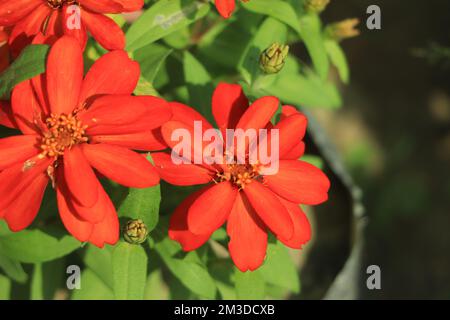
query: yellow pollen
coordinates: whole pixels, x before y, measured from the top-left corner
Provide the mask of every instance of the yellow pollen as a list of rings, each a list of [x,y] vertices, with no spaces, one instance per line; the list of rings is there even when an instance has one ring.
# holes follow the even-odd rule
[[[218,172],[215,177],[214,181],[218,183],[218,182],[229,181],[241,190],[247,185],[260,176],[260,164],[230,164],[224,172]]]
[[[41,148],[43,156],[54,157],[62,156],[65,150],[70,148],[78,144],[87,142],[88,140],[85,131],[87,127],[82,125],[81,121],[78,120],[75,115],[64,115],[66,114],[56,115],[53,114],[45,120],[45,124],[48,129],[42,133]]]

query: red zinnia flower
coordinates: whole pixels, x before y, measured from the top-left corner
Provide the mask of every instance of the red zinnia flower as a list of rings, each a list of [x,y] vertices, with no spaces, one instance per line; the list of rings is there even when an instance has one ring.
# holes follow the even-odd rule
[[[159,183],[159,177],[154,167],[141,155],[129,149],[150,150],[158,143],[150,130],[158,127],[172,116],[170,109],[164,100],[151,96],[139,97],[131,96],[140,75],[139,64],[129,59],[125,51],[113,51],[98,59],[83,79],[83,64],[82,51],[78,42],[72,37],[64,36],[55,43],[49,53],[46,73],[32,80],[24,81],[13,89],[11,111],[4,110],[3,123],[12,120],[8,117],[11,113],[13,122],[9,124],[21,130],[23,135],[9,137],[0,140],[0,195],[0,217],[4,218],[12,231],[18,231],[27,227],[34,219],[39,209],[45,189],[50,181],[56,190],[59,214],[67,230],[81,242],[88,241],[101,248],[105,243],[114,244],[119,238],[119,222],[114,206],[98,180],[93,168],[102,175],[126,186],[138,188],[150,187]]]
[[[298,159],[305,153],[303,140],[308,120],[293,107],[284,106],[281,121],[272,128],[279,129],[279,170],[277,174],[262,176],[260,165],[242,164],[209,165],[205,164],[187,164],[176,165],[172,161],[171,155],[166,153],[156,153],[152,155],[161,178],[175,185],[194,185],[210,183],[206,187],[185,199],[175,211],[170,221],[169,236],[180,243],[185,251],[194,250],[206,242],[213,232],[227,222],[227,232],[230,237],[229,248],[231,257],[236,265],[241,271],[254,270],[262,264],[266,253],[268,229],[275,234],[279,240],[289,247],[300,249],[310,238],[310,225],[299,204],[316,205],[327,200],[330,183],[324,173],[312,165]],[[257,130],[272,127],[270,120],[277,111],[279,99],[269,96],[259,99],[249,106],[247,99],[239,85],[222,84],[217,87],[212,100],[212,109],[215,120],[222,133],[227,129],[239,128],[245,130],[252,128]],[[171,120],[164,124],[161,128],[162,135],[167,144],[173,148],[176,144],[170,140],[173,131],[180,128],[186,129],[194,136],[193,121],[201,121],[204,129],[213,128],[202,116],[192,109],[179,103],[170,103],[174,114]],[[272,138],[269,132],[268,139]]]
[[[144,4],[143,0],[105,0],[101,1],[95,0],[2,0],[0,4],[0,26],[13,26],[12,33],[9,41],[16,54],[25,46],[31,42],[44,43],[65,35],[75,36],[80,42],[83,48],[86,44],[88,31],[98,43],[108,50],[119,50],[125,47],[125,37],[119,26],[104,14],[111,13],[133,12],[141,9]],[[78,10],[70,10],[75,5]],[[81,19],[80,23],[76,22]]]
[[[235,8],[235,1],[237,0],[215,0],[215,5],[220,15],[226,19],[230,17],[233,12]],[[250,0],[242,0],[242,1],[246,2]]]

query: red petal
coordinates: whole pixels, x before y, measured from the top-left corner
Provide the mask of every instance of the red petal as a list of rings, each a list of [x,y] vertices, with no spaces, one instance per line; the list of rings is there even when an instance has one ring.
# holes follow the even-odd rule
[[[45,173],[41,173],[34,178],[8,207],[4,209],[4,217],[10,229],[15,232],[21,231],[26,228],[32,223],[39,211],[48,181],[48,177]]]
[[[84,52],[88,39],[87,31],[85,25],[79,21],[79,26],[73,27],[71,24],[73,23],[73,19],[80,19],[81,17],[80,7],[72,5],[66,5],[62,8],[61,17],[63,32],[63,34],[73,37],[77,39],[79,43]],[[79,12],[80,16],[76,16]]]
[[[248,107],[248,101],[240,85],[223,83],[219,83],[214,92],[212,99],[212,111],[218,127],[222,132],[223,137],[225,137],[225,130],[235,128],[240,118],[244,113]]]
[[[166,149],[168,146],[164,141],[160,132],[160,128],[149,131],[129,134],[115,135],[99,135],[91,137],[90,141],[93,143],[105,143],[124,147],[135,150],[146,151],[156,151]]]
[[[14,120],[10,103],[6,101],[0,101],[0,125],[10,128],[14,128],[13,129],[17,128],[17,126]]]
[[[157,170],[162,179],[171,184],[181,186],[186,186],[193,185],[204,184],[208,183],[212,181],[212,176],[211,172],[207,169],[201,166],[190,164],[182,164],[176,165],[172,160],[171,155],[166,153],[161,152],[159,153],[153,153],[152,158],[155,164]]]
[[[153,96],[136,96],[147,108],[147,113],[145,118],[140,121],[141,123],[145,123],[144,127],[147,131],[148,129],[152,130],[161,127],[164,123],[168,121],[172,118],[173,114],[168,102],[164,99]]]
[[[104,202],[100,196],[100,190],[102,187],[98,179],[97,190],[99,193],[98,199],[94,206],[90,208],[84,207],[75,201],[68,189],[63,172],[63,170],[58,170],[57,184],[61,191],[64,196],[67,205],[71,212],[75,215],[77,219],[93,224],[103,221],[106,212],[108,208],[108,204]]]
[[[170,120],[183,122],[189,126],[193,126],[195,121],[199,121],[202,122],[202,127],[204,131],[213,127],[202,115],[192,108],[183,104],[176,102],[169,102],[169,106],[172,110],[173,116]]]
[[[283,159],[290,160],[297,160],[301,158],[304,154],[305,150],[305,146],[304,142],[300,142],[297,144],[290,150],[285,154],[284,153]]]
[[[103,1],[95,0],[79,0],[79,2],[82,7],[98,13],[118,13],[123,12],[123,7],[121,4],[114,0],[101,0]]]
[[[201,164],[203,163],[203,151],[208,143],[203,141],[204,128],[195,127],[184,122],[171,120],[165,123],[161,128],[162,137],[166,143],[170,148],[175,149],[174,152],[192,163]],[[191,147],[190,154],[188,154],[190,150],[178,150],[181,144],[186,145],[186,147]],[[182,137],[178,135],[182,133]]]
[[[92,13],[86,10],[82,10],[82,21],[86,24],[87,28],[93,37],[101,46],[107,50],[120,50],[124,49],[125,45],[125,36],[122,30],[112,19],[101,14]]]
[[[121,12],[132,12],[137,11],[143,8],[144,4],[144,0],[113,0],[116,2],[121,4],[123,8],[122,10],[124,10]]]
[[[100,197],[104,197],[102,201],[104,201],[108,204],[108,209],[105,214],[105,219],[100,223],[94,225],[93,231],[88,241],[96,246],[102,248],[106,244],[115,245],[119,239],[119,229],[120,229],[118,216],[113,204],[108,196],[105,191],[101,187]]]
[[[69,233],[73,235],[76,239],[82,242],[88,241],[93,230],[93,224],[92,224],[81,219],[76,213],[72,206],[71,197],[70,193],[62,188],[62,184],[58,184],[57,190],[57,194],[58,210],[62,221],[65,227]]]
[[[328,191],[330,187],[330,183],[327,177],[321,170],[306,162],[294,160],[281,160],[279,163],[279,170],[277,174],[264,177],[264,181],[271,190],[289,201],[299,204],[303,204],[314,205],[322,203],[328,199]]]
[[[39,117],[42,113],[42,109],[33,91],[30,80],[28,80],[19,84],[13,89],[11,98],[12,102],[11,104],[12,106],[13,116],[18,127],[19,127],[23,134],[37,134],[37,129],[35,125],[35,119]]]
[[[67,184],[68,189],[80,205],[91,208],[95,205],[98,199],[98,181],[94,172],[82,152],[80,146],[76,146],[70,150],[66,150],[63,157],[64,159],[64,178]]]
[[[24,163],[19,163],[4,170],[0,173],[0,194],[2,195],[0,198],[0,210],[4,209],[17,199],[21,194],[34,180],[38,176],[47,170],[48,166],[54,161],[48,158],[41,159],[37,156]]]
[[[309,222],[307,217],[298,204],[293,203],[283,199],[284,198],[279,198],[279,199],[288,211],[292,220],[294,225],[294,229],[293,236],[289,239],[285,239],[279,236],[277,238],[287,246],[296,249],[301,249],[303,245],[309,241],[311,237],[311,226]]]
[[[235,0],[216,0],[215,3],[217,9],[220,15],[224,18],[229,18],[233,12],[235,8]]]
[[[154,99],[155,103],[152,105],[145,103],[146,100],[134,96],[124,95],[107,95],[95,99],[87,112],[80,115],[79,118],[83,123],[88,126],[87,131],[88,135],[109,135],[135,133],[149,131],[159,125],[162,119],[166,119],[170,117],[171,112],[164,100],[157,98]]]
[[[82,85],[82,88],[79,102],[82,103],[92,96],[107,94],[119,94],[128,95],[132,94],[137,84],[140,74],[140,68],[138,63],[130,59],[125,51],[113,51],[104,55],[95,62],[87,73]]]
[[[239,193],[233,208],[227,222],[227,232],[230,237],[230,241],[228,245],[231,257],[238,269],[243,272],[250,270],[252,271],[258,268],[263,262],[266,255],[267,243],[267,234],[264,226],[251,206],[245,198]]]
[[[201,235],[210,234],[220,227],[225,222],[229,215],[234,204],[238,191],[237,189],[232,186],[229,182],[223,182],[218,184],[217,184],[208,189],[197,198],[189,209],[188,218],[188,222],[189,230],[195,234]]]
[[[14,49],[14,53],[18,55],[23,48],[27,45],[31,43],[35,35],[41,31],[43,22],[51,13],[51,9],[47,4],[42,4],[34,10],[33,9],[33,13],[28,15],[15,25],[13,29],[9,38],[9,42],[10,46]]]
[[[10,26],[17,23],[20,20],[29,14],[33,14],[33,10],[43,2],[39,0],[3,0],[0,6],[0,26]]]
[[[39,75],[31,79],[31,84],[40,107],[44,115],[47,115],[51,113],[50,110],[50,105],[48,97],[47,86],[46,73]]]
[[[48,96],[52,112],[56,114],[69,114],[74,110],[78,103],[83,75],[83,61],[82,50],[79,43],[73,38],[68,36],[64,36],[53,44],[48,57],[47,68],[47,84]]]
[[[192,194],[183,201],[176,209],[170,219],[169,229],[168,233],[170,238],[180,243],[184,251],[191,251],[196,249],[203,245],[206,241],[210,238],[211,234],[197,235],[193,233],[188,230],[187,219],[188,210],[196,199],[200,195],[211,187],[207,187],[196,192]]]
[[[300,143],[304,136],[306,131],[307,124],[307,120],[305,116],[301,114],[296,114],[289,116],[279,122],[273,129],[279,129],[279,157],[282,158],[296,146]]]
[[[280,118],[281,120],[285,118],[286,117],[296,114],[302,114],[293,106],[287,105],[283,105],[285,106],[282,106],[282,110]]]
[[[141,155],[122,147],[115,146],[104,144],[96,144],[92,145],[88,144],[81,145],[84,154],[89,163],[103,175],[122,185],[135,188],[145,188],[157,185],[159,182],[159,177],[156,170],[150,162]]]
[[[286,208],[283,206],[274,193],[257,181],[254,181],[245,187],[244,192],[248,199],[251,205],[267,227],[271,229],[273,233],[274,233],[288,239],[292,237],[293,231],[293,223]]]
[[[270,96],[266,96],[261,98],[257,100],[252,104],[250,106],[244,114],[243,114],[236,127],[244,130],[251,129],[259,130],[260,129],[265,128],[277,110],[279,105],[279,100],[275,97]]]
[[[38,141],[38,136],[34,135],[22,135],[20,136],[14,136],[6,138],[0,139],[0,171],[5,169],[19,162],[23,162],[28,159],[29,159],[38,154],[39,150],[38,150],[36,145]]]

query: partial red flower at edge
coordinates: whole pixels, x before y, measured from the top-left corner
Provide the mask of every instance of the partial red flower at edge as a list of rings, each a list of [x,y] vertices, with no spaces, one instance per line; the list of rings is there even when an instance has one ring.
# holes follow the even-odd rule
[[[236,0],[215,0],[215,5],[217,10],[222,17],[226,19],[230,18],[235,9],[236,4]],[[242,0],[242,1],[246,2],[250,0]]]
[[[298,160],[304,153],[304,144],[302,140],[306,131],[307,119],[293,107],[283,106],[281,119],[273,128],[279,129],[280,155],[280,166],[277,174],[263,177],[259,165],[245,164],[207,165],[203,164],[174,164],[170,154],[163,152],[151,154],[162,179],[172,184],[181,186],[207,184],[204,188],[190,196],[182,202],[172,215],[169,228],[169,237],[179,242],[185,251],[193,250],[204,244],[215,230],[227,222],[227,232],[230,238],[229,249],[231,257],[237,267],[243,272],[257,269],[265,259],[267,244],[267,232],[273,232],[281,242],[290,247],[299,249],[310,239],[311,231],[309,223],[299,204],[315,205],[327,201],[330,182],[323,172],[309,163]],[[255,129],[272,128],[270,120],[278,109],[279,99],[270,96],[261,98],[250,105],[239,85],[221,83],[215,90],[212,101],[212,109],[215,120],[220,130],[240,128],[245,130],[251,128]],[[182,127],[189,130],[194,137],[193,126],[194,121],[202,121],[202,128],[207,129],[213,127],[202,116],[190,107],[177,103],[170,103],[173,111],[173,118],[162,126],[161,131],[168,146],[175,147],[171,137],[173,131]]]
[[[78,39],[82,47],[86,46],[88,31],[98,43],[107,50],[122,50],[125,45],[125,37],[120,27],[110,18],[104,14],[112,14],[137,11],[143,7],[144,0],[105,0],[101,1],[93,0],[2,0],[0,4],[0,26],[13,27],[9,42],[16,56],[24,47],[32,42],[37,44],[46,43],[51,43],[56,39],[64,35],[69,35]],[[70,10],[74,5],[79,9],[81,21],[79,28],[73,28],[76,12]]]
[[[152,141],[140,142],[143,136],[151,138],[151,130],[159,127],[173,115],[164,99],[150,96],[131,96],[140,75],[139,65],[130,59],[125,51],[111,51],[95,62],[83,79],[83,67],[82,50],[75,38],[64,36],[53,45],[48,56],[46,73],[31,80],[23,82],[15,87],[12,94],[10,111],[7,104],[3,104],[2,124],[13,126],[21,131],[22,135],[0,139],[0,214],[12,231],[19,231],[30,225],[38,212],[46,186],[50,183],[56,189],[59,214],[67,230],[79,241],[90,242],[99,247],[117,242],[119,237],[119,222],[114,206],[96,176],[96,172],[127,187],[144,188],[159,184],[159,177],[153,165],[142,156],[130,149],[151,150]]]

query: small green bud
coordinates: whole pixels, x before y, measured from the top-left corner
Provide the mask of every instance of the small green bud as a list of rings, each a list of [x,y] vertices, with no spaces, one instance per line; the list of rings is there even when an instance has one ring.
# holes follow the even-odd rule
[[[146,241],[148,233],[148,230],[146,226],[141,219],[136,219],[138,220],[132,220],[128,221],[124,229],[124,238],[128,243],[133,244],[140,244]]]
[[[325,10],[330,1],[331,0],[306,0],[305,3],[305,10],[310,13],[320,13]]]
[[[351,18],[353,19],[348,19],[335,23],[328,25],[325,29],[325,35],[329,38],[338,41],[342,41],[342,40],[358,36],[360,32],[356,27],[360,21],[356,18]]]
[[[285,45],[281,45],[278,43],[274,43],[263,52],[260,56],[260,66],[263,71],[268,74],[274,74],[279,72],[283,67],[289,51],[289,46]]]

